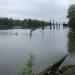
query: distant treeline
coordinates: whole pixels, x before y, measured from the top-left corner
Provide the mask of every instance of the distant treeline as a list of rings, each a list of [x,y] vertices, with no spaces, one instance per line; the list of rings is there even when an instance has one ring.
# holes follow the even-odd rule
[[[15,20],[12,18],[8,18],[4,17],[6,18],[0,18],[0,29],[6,29],[18,27],[25,28],[36,28],[40,27],[47,26],[51,25],[51,22],[47,22],[38,20],[27,19],[21,20]]]

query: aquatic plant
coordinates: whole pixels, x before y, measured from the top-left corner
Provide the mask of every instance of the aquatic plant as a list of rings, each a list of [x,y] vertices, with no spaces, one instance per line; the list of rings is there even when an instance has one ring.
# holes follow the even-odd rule
[[[24,67],[22,75],[34,75],[33,70],[32,69],[35,63],[35,58],[36,56],[34,54],[30,53],[26,63],[24,66]]]

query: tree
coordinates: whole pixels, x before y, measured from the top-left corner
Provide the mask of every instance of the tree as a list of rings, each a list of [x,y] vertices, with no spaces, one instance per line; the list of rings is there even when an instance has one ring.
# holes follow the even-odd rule
[[[70,19],[75,18],[75,4],[73,4],[69,7],[68,12],[68,16],[66,16]]]
[[[75,29],[75,4],[73,4],[69,7],[68,12],[68,16],[67,16],[69,20],[68,24],[70,28],[71,27],[73,29]]]

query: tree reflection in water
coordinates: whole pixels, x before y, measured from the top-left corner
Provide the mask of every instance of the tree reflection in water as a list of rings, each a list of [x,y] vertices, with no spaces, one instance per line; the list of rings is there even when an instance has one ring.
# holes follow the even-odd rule
[[[74,30],[70,30],[68,36],[68,49],[69,53],[75,53],[75,31]]]

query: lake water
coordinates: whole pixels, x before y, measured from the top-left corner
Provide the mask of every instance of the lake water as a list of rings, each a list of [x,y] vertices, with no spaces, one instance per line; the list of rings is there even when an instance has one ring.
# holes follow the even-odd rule
[[[45,29],[41,29],[41,28],[35,30],[27,29],[16,29],[4,30],[0,30],[0,75],[17,75],[22,70],[25,63],[30,52],[31,54],[31,52],[36,55],[36,60],[35,65],[33,69],[35,72],[39,72],[46,68],[49,65],[54,63],[60,59],[65,55],[69,53],[68,48],[69,38],[68,40],[69,29],[67,28],[63,28],[63,26],[57,27],[59,28],[55,27],[51,27],[47,26],[49,27],[45,27]]]

